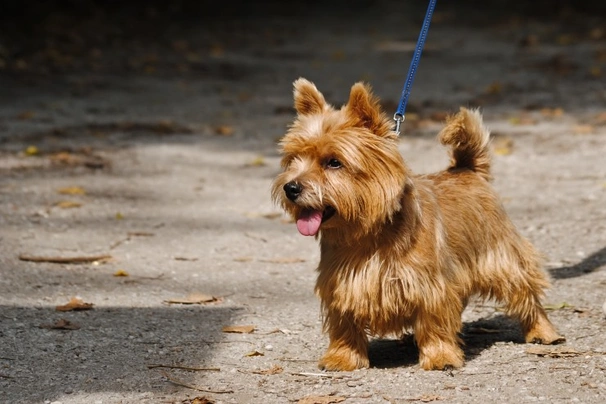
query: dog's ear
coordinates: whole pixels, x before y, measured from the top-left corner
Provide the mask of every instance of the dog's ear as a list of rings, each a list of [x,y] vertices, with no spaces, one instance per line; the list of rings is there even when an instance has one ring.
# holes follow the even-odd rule
[[[294,82],[294,106],[299,115],[307,115],[320,113],[324,111],[327,106],[323,95],[319,92],[314,84],[304,78],[300,78]]]
[[[359,120],[360,124],[375,133],[379,133],[383,128],[385,121],[378,98],[373,95],[369,85],[359,82],[352,86],[350,94],[349,100],[346,106],[351,115]]]

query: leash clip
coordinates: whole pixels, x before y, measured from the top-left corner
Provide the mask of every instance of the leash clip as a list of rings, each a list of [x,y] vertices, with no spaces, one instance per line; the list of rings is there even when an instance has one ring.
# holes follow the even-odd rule
[[[404,115],[397,113],[395,113],[393,118],[396,123],[394,131],[395,131],[396,135],[400,136],[400,131],[401,125],[402,123],[405,119]]]

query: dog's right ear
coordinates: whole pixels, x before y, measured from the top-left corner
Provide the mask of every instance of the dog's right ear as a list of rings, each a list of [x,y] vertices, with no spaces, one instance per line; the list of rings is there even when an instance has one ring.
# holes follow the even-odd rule
[[[327,105],[323,96],[317,89],[315,85],[309,81],[303,78],[299,78],[294,83],[294,106],[299,115],[307,115],[320,113],[324,111]]]

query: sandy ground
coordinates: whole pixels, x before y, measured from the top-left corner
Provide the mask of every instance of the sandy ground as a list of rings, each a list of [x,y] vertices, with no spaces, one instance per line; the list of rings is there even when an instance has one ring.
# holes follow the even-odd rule
[[[140,25],[107,24],[111,16],[95,14],[80,21],[60,13],[49,19],[44,45],[23,42],[19,55],[6,57],[12,43],[0,44],[0,163],[0,402],[13,403],[394,403],[417,402],[478,403],[495,402],[606,403],[606,269],[606,36],[604,18],[570,13],[531,20],[495,8],[487,18],[477,10],[439,5],[414,87],[400,150],[414,171],[427,172],[445,167],[447,154],[434,140],[445,114],[456,111],[459,105],[480,106],[495,136],[494,182],[512,219],[544,254],[554,283],[545,300],[551,319],[568,340],[566,345],[548,348],[524,344],[518,325],[504,318],[494,302],[473,302],[464,314],[467,366],[452,372],[427,372],[419,369],[414,345],[386,339],[371,343],[371,368],[353,372],[321,373],[315,363],[327,345],[313,288],[319,252],[315,240],[302,237],[271,203],[268,186],[280,167],[275,142],[292,119],[291,82],[301,75],[313,80],[335,105],[345,101],[351,84],[358,80],[370,81],[391,115],[399,95],[425,5],[382,3],[374,8],[359,4],[352,9],[299,8],[294,18],[286,6],[272,14],[247,9],[228,17],[192,17],[185,25],[162,18],[162,10],[147,9]],[[75,297],[94,305],[90,310],[56,311]],[[92,262],[68,263],[36,262],[30,259],[96,257]],[[73,25],[75,34],[63,41],[51,27]],[[108,36],[120,25],[119,39],[106,45],[94,35]],[[224,326],[250,326],[255,330],[240,327],[228,334]]]

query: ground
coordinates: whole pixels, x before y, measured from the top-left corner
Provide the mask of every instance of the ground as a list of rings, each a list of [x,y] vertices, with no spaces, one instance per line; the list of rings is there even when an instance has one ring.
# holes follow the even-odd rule
[[[465,368],[448,372],[420,370],[415,346],[408,341],[378,340],[371,342],[371,368],[352,372],[320,372],[315,365],[327,345],[313,288],[319,253],[315,239],[302,237],[270,200],[269,185],[280,168],[276,142],[293,118],[290,83],[301,75],[315,82],[330,102],[341,104],[355,80],[369,81],[391,115],[395,110],[425,7],[424,2],[334,4],[293,3],[210,14],[187,8],[188,2],[162,3],[142,9],[77,9],[31,11],[35,24],[5,17],[0,42],[0,403],[314,403],[495,402],[606,403],[606,319],[602,307],[606,299],[606,40],[605,18],[573,9],[527,15],[501,1],[488,12],[467,3],[439,4],[414,85],[401,142],[401,152],[414,172],[431,172],[447,165],[446,151],[434,140],[445,116],[462,105],[481,108],[494,137],[494,184],[515,224],[544,254],[553,283],[545,299],[550,318],[568,341],[560,347],[525,345],[518,325],[503,316],[495,302],[472,302],[464,314]],[[71,306],[58,311],[76,296]]]

